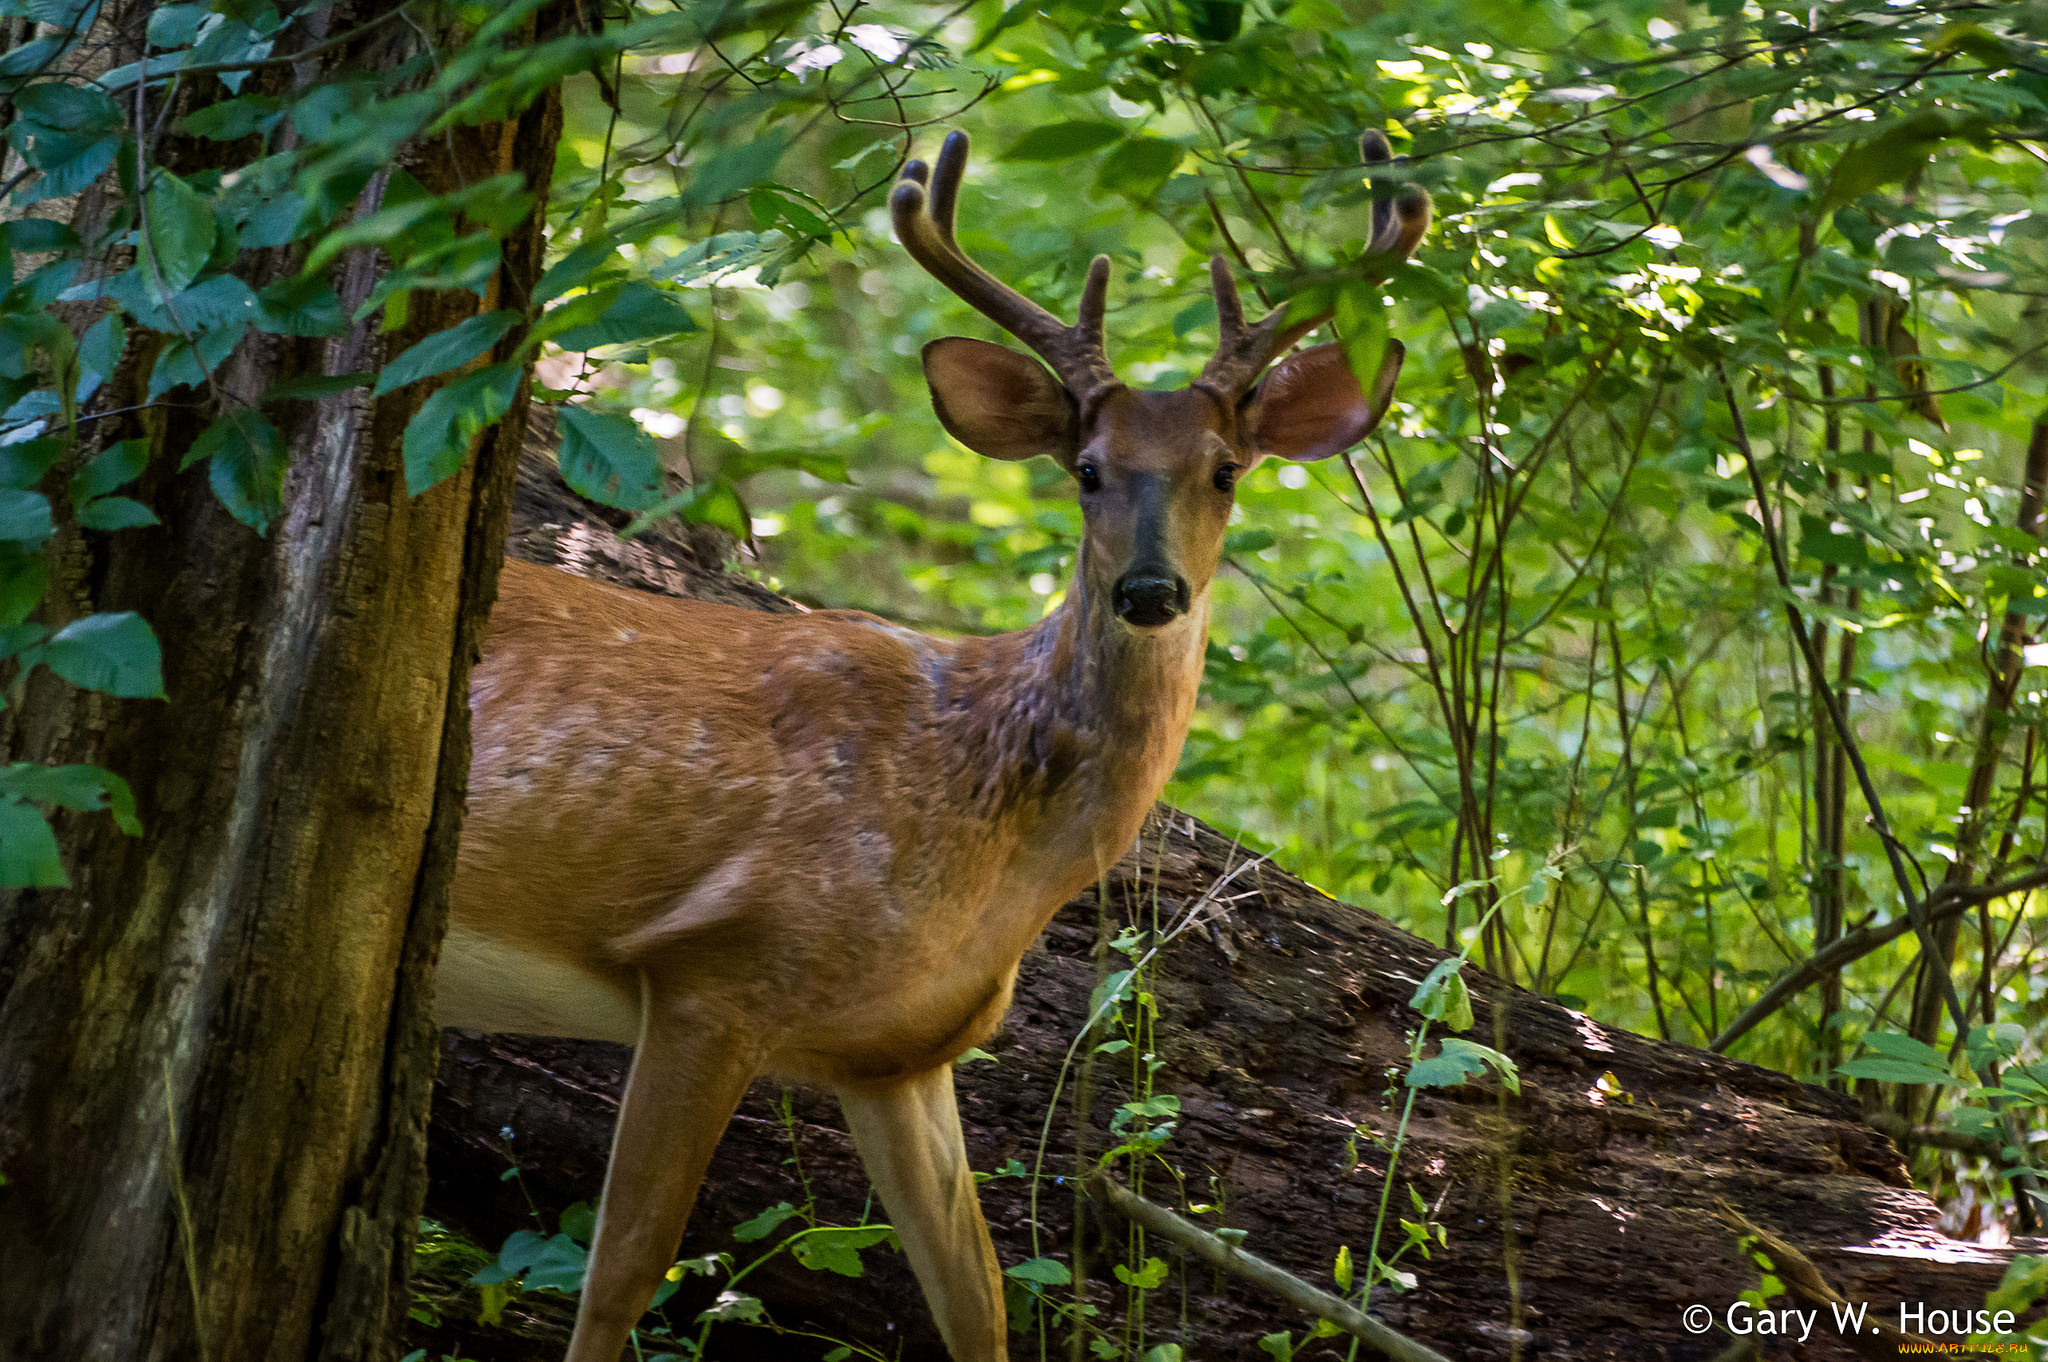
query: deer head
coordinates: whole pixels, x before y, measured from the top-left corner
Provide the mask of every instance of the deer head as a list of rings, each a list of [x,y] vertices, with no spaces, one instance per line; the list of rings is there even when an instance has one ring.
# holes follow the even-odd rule
[[[922,355],[935,410],[948,433],[982,455],[1010,461],[1048,454],[1068,469],[1079,486],[1085,533],[1078,571],[1091,597],[1111,603],[1116,617],[1137,630],[1158,628],[1187,613],[1218,567],[1237,480],[1267,456],[1300,461],[1328,458],[1354,445],[1376,426],[1390,403],[1405,351],[1393,341],[1368,393],[1333,343],[1275,360],[1331,314],[1287,316],[1284,307],[1248,327],[1232,273],[1220,255],[1210,263],[1221,338],[1196,382],[1176,391],[1136,391],[1119,382],[1106,356],[1103,332],[1109,257],[1097,256],[1089,269],[1075,325],[1069,326],[971,261],[954,240],[954,212],[969,145],[966,133],[949,133],[933,169],[914,159],[906,167],[889,205],[898,236],[924,270],[1029,347],[1051,368],[1001,345],[956,336],[932,341]],[[1375,197],[1368,261],[1390,267],[1409,254],[1428,229],[1431,200],[1418,186]],[[1390,161],[1385,136],[1369,131],[1360,141],[1367,165]]]

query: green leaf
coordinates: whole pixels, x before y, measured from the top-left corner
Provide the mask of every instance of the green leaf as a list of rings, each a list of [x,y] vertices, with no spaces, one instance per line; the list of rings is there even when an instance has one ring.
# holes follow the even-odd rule
[[[662,472],[653,438],[628,415],[596,412],[577,406],[564,406],[557,415],[561,436],[558,458],[563,476],[575,492],[603,504],[633,511],[645,510],[662,500]]]
[[[17,799],[0,799],[0,888],[56,888],[68,886],[70,882],[64,870],[54,832],[45,816],[35,808]]]
[[[281,510],[282,482],[290,458],[282,437],[275,427],[257,411],[242,410],[223,413],[196,439],[180,465],[185,468],[202,460],[211,460],[209,480],[216,495],[235,517],[262,535]]]
[[[1491,1068],[1497,1072],[1508,1091],[1519,1092],[1519,1073],[1513,1061],[1497,1050],[1457,1037],[1447,1037],[1442,1042],[1437,1056],[1419,1061],[1411,1067],[1405,1083],[1410,1088],[1459,1086],[1472,1074]]]
[[[1409,1005],[1431,1020],[1439,1022],[1459,1031],[1470,1029],[1475,1021],[1468,988],[1461,974],[1463,958],[1454,956],[1439,962],[1417,988]]]
[[[16,763],[0,768],[0,796],[55,805],[78,812],[110,811],[118,827],[129,835],[140,835],[142,829],[131,789],[123,778],[93,764],[50,766],[33,763]]]
[[[0,487],[30,489],[40,482],[65,450],[65,443],[50,436],[0,445]]]
[[[736,1241],[746,1243],[755,1242],[765,1238],[786,1221],[798,1213],[789,1202],[782,1202],[755,1215],[734,1228],[733,1236]]]
[[[179,119],[176,126],[183,134],[219,141],[236,140],[260,133],[266,135],[284,116],[284,103],[275,97],[264,95],[247,95],[203,107]]]
[[[82,503],[114,491],[139,476],[147,466],[150,444],[146,437],[122,441],[110,446],[90,461],[70,480],[69,491],[74,502]]]
[[[1136,1272],[1121,1263],[1113,1265],[1113,1273],[1117,1280],[1134,1289],[1147,1290],[1155,1289],[1165,1282],[1169,1269],[1168,1265],[1164,1260],[1150,1256]]]
[[[68,225],[51,218],[18,218],[0,225],[0,237],[13,252],[25,254],[37,254],[73,250],[81,244],[77,235]]]
[[[338,297],[323,276],[298,275],[277,279],[256,295],[254,325],[265,333],[304,337],[318,337],[338,334],[346,325]]]
[[[79,343],[78,354],[81,364],[104,379],[113,376],[125,344],[125,330],[120,312],[111,310],[86,330]]]
[[[1005,1275],[1016,1280],[1049,1286],[1071,1285],[1071,1273],[1067,1266],[1054,1259],[1041,1257],[1021,1262],[1007,1269]]]
[[[1096,182],[1098,190],[1120,193],[1139,203],[1147,200],[1171,177],[1184,155],[1183,149],[1176,143],[1151,136],[1137,136],[1122,142],[1105,160]]]
[[[536,329],[536,337],[550,339],[564,350],[581,351],[600,346],[642,342],[698,329],[679,298],[650,284],[637,281],[615,286],[601,294],[595,319],[551,335],[546,319]],[[589,306],[580,298],[567,307]]]
[[[402,444],[407,485],[410,494],[417,496],[453,475],[461,466],[476,435],[503,417],[515,398],[524,367],[516,361],[507,361],[474,373],[433,393],[405,428]]]
[[[48,500],[41,493],[15,488],[0,488],[0,539],[35,544],[47,539],[55,532]]]
[[[796,1239],[791,1246],[792,1255],[808,1269],[829,1271],[843,1276],[857,1278],[863,1275],[863,1265],[858,1250],[886,1240],[893,1233],[889,1226],[862,1226],[813,1230]]]
[[[1031,130],[1013,142],[1003,154],[1005,160],[1046,162],[1064,160],[1089,154],[1124,138],[1125,130],[1123,124],[1098,120],[1074,120],[1045,125]]]
[[[281,382],[271,387],[260,397],[259,402],[266,404],[281,401],[317,401],[338,393],[369,385],[373,380],[373,376],[365,372],[337,375],[310,375]]]
[[[209,260],[215,241],[216,223],[210,202],[198,191],[174,174],[159,169],[153,176],[145,198],[143,242],[138,251],[138,264],[167,293],[176,293],[192,283]]]
[[[128,497],[111,496],[96,499],[78,508],[76,515],[77,522],[82,528],[100,531],[111,531],[159,524],[158,516],[146,505]]]
[[[147,395],[152,402],[175,388],[203,384],[208,376],[231,355],[250,329],[246,323],[237,323],[197,333],[189,340],[174,335],[161,349],[151,373]]]
[[[43,661],[58,675],[77,686],[123,698],[164,698],[160,645],[147,623],[134,611],[89,614],[63,627],[50,639],[23,654],[24,661]]]
[[[518,311],[502,310],[473,316],[451,328],[432,334],[405,350],[387,365],[378,377],[372,396],[377,397],[423,378],[461,367],[484,353],[521,321],[522,316]]]
[[[718,152],[701,165],[693,167],[690,182],[678,199],[682,206],[689,207],[718,203],[747,190],[770,177],[788,145],[788,134],[779,128]]]
[[[1945,1053],[1912,1037],[1900,1033],[1870,1032],[1861,1037],[1864,1046],[1889,1057],[1923,1065],[1946,1073],[1949,1067],[1949,1058]]]
[[[826,482],[850,485],[853,481],[845,455],[797,447],[786,447],[759,451],[737,450],[726,457],[719,466],[719,475],[738,481],[767,470],[786,469],[801,471]]]
[[[1248,528],[1230,531],[1226,537],[1225,554],[1231,556],[1239,556],[1259,553],[1274,546],[1277,541],[1271,532],[1262,528]]]
[[[549,1289],[571,1294],[580,1290],[584,1281],[588,1258],[587,1250],[566,1234],[558,1234],[548,1239],[533,1259],[524,1276],[523,1285],[528,1290]]]
[[[1963,1086],[1947,1070],[1892,1058],[1875,1057],[1853,1060],[1837,1067],[1836,1072],[1847,1077],[1916,1085]]]
[[[1347,286],[1338,294],[1334,319],[1341,337],[1341,351],[1350,370],[1370,400],[1378,389],[1381,372],[1389,351],[1389,333],[1386,308],[1381,302],[1382,292],[1377,286],[1354,284]]]

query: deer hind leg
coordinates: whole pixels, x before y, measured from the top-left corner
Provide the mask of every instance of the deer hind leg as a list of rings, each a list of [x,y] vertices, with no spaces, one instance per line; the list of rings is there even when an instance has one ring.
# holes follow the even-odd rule
[[[616,1362],[676,1253],[709,1159],[757,1067],[760,1051],[753,1037],[727,1025],[708,1024],[703,1015],[665,1009],[657,1001],[648,1006],[617,1121],[593,1246],[566,1362]]]
[[[1007,1357],[1007,1324],[998,1265],[978,1201],[966,1156],[949,1063],[884,1089],[841,1089],[838,1097],[865,1166],[886,1207],[954,1362],[999,1362]]]

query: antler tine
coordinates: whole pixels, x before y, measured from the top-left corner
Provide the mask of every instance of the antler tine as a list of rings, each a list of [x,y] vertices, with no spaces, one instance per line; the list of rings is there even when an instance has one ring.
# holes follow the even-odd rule
[[[1105,255],[1093,260],[1082,294],[1077,325],[1070,326],[972,261],[958,245],[953,232],[957,195],[969,151],[968,135],[957,130],[947,135],[928,180],[924,162],[909,161],[890,200],[891,216],[899,238],[914,259],[938,281],[1040,355],[1077,400],[1084,401],[1117,383],[1104,349],[1103,330],[1109,262]]]
[[[1277,309],[1251,328],[1245,329],[1235,281],[1222,257],[1212,257],[1211,274],[1219,315],[1219,342],[1198,383],[1234,399],[1248,390],[1270,362],[1332,315],[1330,309],[1288,321],[1286,307]],[[1407,256],[1426,234],[1432,213],[1429,194],[1418,185],[1406,184],[1390,195],[1374,194],[1367,258],[1382,257],[1389,265]],[[1360,158],[1368,168],[1397,164],[1405,158],[1394,158],[1387,137],[1376,129],[1360,134]]]

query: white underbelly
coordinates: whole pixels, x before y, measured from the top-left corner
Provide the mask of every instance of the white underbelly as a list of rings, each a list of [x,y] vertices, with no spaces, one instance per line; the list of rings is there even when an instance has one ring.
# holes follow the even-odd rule
[[[543,1035],[631,1043],[637,1042],[641,1018],[639,999],[625,990],[562,961],[530,953],[453,925],[444,940],[436,982],[435,1020],[438,1025],[484,1031]]]

